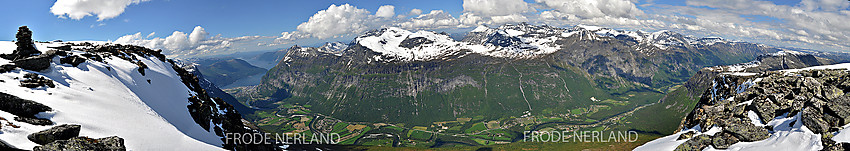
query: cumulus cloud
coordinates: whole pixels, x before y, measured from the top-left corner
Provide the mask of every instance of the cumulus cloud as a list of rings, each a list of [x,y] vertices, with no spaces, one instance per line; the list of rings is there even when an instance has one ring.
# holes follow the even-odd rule
[[[375,18],[371,16],[369,11],[362,9],[356,7],[348,4],[343,5],[332,5],[325,10],[322,10],[310,17],[308,21],[297,26],[297,30],[301,33],[310,35],[310,36],[322,39],[330,38],[353,33],[359,33],[371,29],[369,18]]]
[[[58,16],[62,18],[81,19],[87,16],[91,16],[96,15],[98,18],[98,22],[106,19],[110,19],[118,16],[124,12],[126,7],[132,4],[137,4],[141,2],[150,1],[148,0],[57,0],[50,9],[53,14]]]
[[[846,50],[850,45],[840,39],[850,39],[850,15],[847,10],[850,3],[839,0],[824,0],[820,1],[804,0],[795,5],[780,5],[769,1],[745,0],[722,1],[718,0],[690,0],[686,2],[688,6],[676,7],[676,9],[681,10],[688,15],[693,15],[695,20],[704,20],[695,25],[726,35],[739,36],[743,38],[759,40],[761,42],[771,43],[779,45],[787,45],[787,43],[794,43],[805,46],[822,45],[813,47],[836,50]],[[753,16],[781,21],[757,21],[748,20],[744,16]],[[694,15],[707,13],[718,14],[725,14],[729,19],[706,15]],[[707,9],[702,7],[712,8]]]
[[[479,15],[486,16],[506,16],[511,15],[533,11],[534,9],[530,7],[527,3],[522,0],[464,0],[462,4],[464,11],[472,12]]]
[[[421,14],[422,14],[423,11],[419,9],[412,9],[409,13],[410,16],[417,16]]]
[[[454,28],[463,27],[456,18],[455,18],[448,13],[441,10],[433,10],[427,14],[423,14],[416,17],[400,23],[396,24],[396,26],[408,29],[433,29],[450,28]]]
[[[164,53],[172,57],[189,57],[218,54],[228,52],[235,43],[244,42],[248,42],[256,40],[269,38],[271,37],[255,36],[247,36],[231,38],[224,38],[219,35],[210,37],[208,32],[200,26],[196,26],[189,34],[179,31],[175,31],[170,35],[164,38],[159,37],[151,38],[154,34],[153,33],[143,36],[141,32],[123,36],[113,41],[113,43],[137,45],[147,47],[153,49],[162,49]]]
[[[627,18],[635,18],[633,16],[644,13],[639,9],[637,8],[635,4],[627,0],[587,0],[536,0],[536,2],[561,13],[573,15],[582,18],[600,18],[604,17]]]
[[[522,0],[464,0],[462,5],[465,13],[460,17],[461,23],[469,25],[487,24],[492,25],[500,25],[506,23],[526,22],[530,20],[525,16],[537,10],[527,3]]]
[[[391,5],[382,5],[384,6],[380,6],[378,10],[376,12],[375,16],[379,17],[383,17],[387,18],[392,17],[395,15],[394,9],[395,7]]]

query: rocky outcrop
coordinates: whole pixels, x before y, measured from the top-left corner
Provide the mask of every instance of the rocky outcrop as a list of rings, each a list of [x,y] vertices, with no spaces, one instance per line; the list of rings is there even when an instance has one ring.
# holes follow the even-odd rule
[[[769,131],[763,127],[756,126],[748,120],[740,118],[731,118],[726,120],[720,124],[724,127],[723,132],[730,134],[740,141],[747,142],[757,141],[767,139],[770,135]]]
[[[4,65],[0,65],[0,73],[3,73],[11,71],[15,69],[17,67],[15,66],[10,64],[6,64]]]
[[[66,140],[78,136],[80,131],[81,127],[80,125],[72,125],[64,124],[62,125],[56,126],[49,129],[30,134],[27,137],[29,140],[38,144],[43,145],[59,140]]]
[[[13,63],[17,66],[23,69],[35,71],[39,71],[44,70],[50,67],[51,56],[34,56],[36,57],[32,57],[14,60]]]
[[[16,96],[0,92],[0,110],[19,116],[28,117],[34,117],[34,115],[40,112],[44,112],[53,110],[51,108],[40,103],[34,101],[22,99]]]
[[[16,35],[16,41],[15,43],[17,47],[12,54],[6,54],[0,55],[0,57],[4,58],[8,60],[16,60],[25,58],[36,55],[40,53],[35,47],[35,45],[32,39],[32,33],[27,26],[20,26]]]
[[[76,67],[80,64],[86,61],[87,60],[83,57],[77,56],[70,56],[68,57],[62,58],[60,59],[60,63],[65,64],[69,64],[75,67]]]
[[[233,150],[280,150],[276,146],[269,144],[232,144],[232,141],[225,141],[225,133],[262,133],[261,130],[248,128],[242,121],[241,114],[231,105],[227,103],[220,98],[211,97],[201,84],[200,79],[189,71],[181,67],[169,58],[168,62],[172,64],[172,67],[185,85],[196,94],[188,98],[189,103],[188,108],[191,116],[195,122],[208,131],[214,131],[221,139],[225,143],[222,148]]]
[[[850,78],[850,71],[843,69],[827,69],[821,70],[783,71],[772,71],[748,74],[718,72],[691,113],[684,120],[682,126],[687,128],[699,126],[703,129],[709,129],[713,127],[721,127],[722,131],[712,136],[711,146],[717,149],[724,149],[737,142],[750,142],[768,139],[776,131],[768,123],[778,118],[798,118],[802,124],[814,133],[823,136],[821,143],[828,150],[843,150],[843,144],[831,140],[834,134],[850,121],[850,92],[850,83],[846,79]],[[688,142],[678,147],[699,150],[705,147],[698,138],[693,138]],[[790,127],[796,124],[793,122],[788,125],[777,125],[784,127]]]
[[[676,148],[675,151],[688,151],[701,150],[706,147],[712,144],[712,141],[711,136],[707,135],[699,135],[692,138]]]
[[[16,36],[17,40],[16,43],[17,47],[15,51],[11,54],[4,54],[0,55],[3,59],[11,60],[18,67],[29,70],[38,71],[46,69],[49,67],[52,55],[38,55],[42,53],[36,49],[32,39],[32,31],[29,30],[27,26],[21,26],[18,30]]]
[[[23,87],[31,88],[46,87],[52,88],[56,87],[52,80],[47,79],[35,73],[28,73],[24,75],[24,80],[20,80],[20,86]]]
[[[731,94],[723,94],[730,91],[709,91],[714,83],[722,85],[729,84],[741,84],[747,81],[739,81],[737,76],[731,76],[723,73],[745,72],[752,73],[756,73],[786,69],[795,69],[834,63],[835,61],[829,59],[816,57],[810,54],[791,51],[782,51],[777,53],[763,54],[758,56],[755,61],[733,65],[708,67],[702,69],[692,76],[683,86],[688,92],[686,95],[691,98],[709,99],[698,102],[699,103],[713,104],[720,99],[730,98]],[[762,103],[755,106],[754,111],[761,117],[771,117],[775,115],[773,111],[774,104],[763,100],[756,100],[752,103]],[[678,130],[687,129],[682,126],[695,126],[684,123],[687,121],[682,121]],[[721,97],[706,97],[712,95],[717,95]],[[751,97],[755,94],[747,94],[746,97]],[[762,118],[762,120],[769,120],[773,118]],[[740,115],[743,115],[743,112],[736,112]],[[736,111],[744,111],[742,108]]]
[[[714,148],[719,149],[726,149],[730,147],[731,145],[741,141],[738,138],[734,136],[730,133],[725,132],[721,132],[712,136],[712,144]]]
[[[96,139],[85,137],[77,137],[71,138],[67,140],[59,140],[40,146],[33,147],[33,151],[60,151],[58,150],[67,151],[122,151],[126,149],[123,138],[115,136],[108,137]]]
[[[45,126],[46,125],[52,125],[53,123],[53,122],[47,119],[36,118],[30,117],[23,117],[19,116],[14,118],[15,121],[23,122],[35,125]]]

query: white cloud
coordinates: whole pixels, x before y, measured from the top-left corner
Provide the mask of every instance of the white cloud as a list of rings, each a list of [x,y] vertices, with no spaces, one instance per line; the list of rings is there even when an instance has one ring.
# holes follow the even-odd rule
[[[394,9],[395,7],[391,5],[382,5],[384,6],[380,6],[378,10],[376,12],[375,16],[379,17],[383,17],[387,18],[392,17],[395,15]]]
[[[409,12],[409,16],[417,16],[421,14],[422,14],[423,11],[419,9],[413,9]]]
[[[755,40],[759,42],[781,45],[787,45],[791,43],[795,45],[812,47],[816,49],[847,50],[850,44],[840,39],[850,39],[850,15],[846,10],[850,4],[845,1],[828,0],[818,1],[804,0],[796,5],[780,5],[768,1],[746,0],[723,1],[719,0],[691,0],[686,3],[690,6],[674,7],[688,15],[692,15],[698,20],[705,20],[698,25],[725,35],[738,36],[742,38]],[[728,19],[706,15],[693,15],[707,13],[718,14],[724,14]],[[749,18],[753,16],[772,20],[764,21],[756,21],[748,20],[744,16]],[[720,28],[724,26],[714,26],[711,22],[737,28]],[[707,7],[712,9],[699,8]]]
[[[548,8],[551,8],[561,13],[568,14],[587,19],[590,18],[602,18],[606,17],[625,18],[633,18],[637,15],[644,14],[640,9],[636,8],[635,4],[627,0],[555,0],[536,0],[537,3],[541,3]]]
[[[530,7],[527,3],[522,0],[464,0],[462,4],[464,11],[472,12],[478,15],[487,16],[505,16],[529,12],[533,11],[534,9]]]
[[[418,17],[412,18],[407,21],[396,24],[396,26],[403,28],[410,29],[429,29],[452,28],[456,28],[460,26],[459,21],[448,13],[441,10],[433,10],[429,13],[420,15]]]
[[[63,18],[67,17],[72,19],[76,19],[78,20],[88,16],[96,15],[98,18],[98,22],[106,19],[110,19],[118,16],[124,12],[126,7],[132,4],[137,4],[141,2],[150,1],[148,0],[57,0],[50,9],[53,14]]]
[[[193,30],[191,34],[189,35],[188,40],[191,45],[196,45],[200,42],[205,39],[209,36],[209,33],[206,32],[205,29],[200,26],[196,26]]]
[[[527,22],[530,20],[525,16],[537,11],[527,3],[522,0],[464,0],[463,2],[464,14],[460,16],[461,23],[465,25],[477,25],[482,24],[499,25],[507,23]]]
[[[112,42],[122,44],[128,44],[142,46],[153,49],[161,49],[170,57],[189,57],[219,54],[229,52],[234,44],[240,44],[251,45],[247,43],[257,40],[270,38],[272,37],[252,36],[247,36],[231,38],[224,38],[219,35],[210,37],[208,32],[200,26],[196,26],[190,34],[179,31],[175,31],[170,35],[164,38],[157,37],[151,38],[155,33],[148,34],[148,36],[143,37],[141,32],[123,36]]]
[[[360,33],[373,28],[370,26],[371,20],[369,19],[375,17],[370,15],[369,11],[362,9],[356,7],[348,4],[343,5],[332,5],[325,10],[322,10],[310,17],[308,21],[297,26],[297,30],[302,33],[307,34],[320,39],[333,38],[352,33]]]

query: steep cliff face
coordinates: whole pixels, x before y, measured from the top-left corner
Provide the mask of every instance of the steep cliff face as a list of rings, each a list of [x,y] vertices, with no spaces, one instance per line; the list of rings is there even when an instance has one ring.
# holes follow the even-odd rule
[[[750,150],[844,150],[848,148],[848,134],[843,131],[848,126],[846,110],[850,95],[850,83],[845,79],[850,78],[849,64],[823,65],[829,61],[802,54],[790,55],[786,52],[759,57],[760,63],[754,63],[729,66],[721,66],[703,69],[714,74],[711,79],[707,81],[708,85],[694,109],[686,116],[681,125],[681,131],[669,136],[652,141],[635,150],[700,150],[708,148],[714,149]],[[787,69],[804,67],[818,64],[822,65],[801,69]],[[777,59],[781,55],[784,59]]]
[[[651,33],[618,31],[605,28],[574,27],[569,29],[519,24],[494,28],[480,27],[470,33],[463,41],[453,41],[446,35],[425,31],[413,32],[392,28],[373,31],[359,37],[345,49],[334,51],[309,47],[292,47],[279,64],[268,72],[259,86],[236,94],[237,98],[245,100],[252,106],[271,109],[281,104],[294,103],[310,105],[312,110],[346,120],[366,121],[411,122],[417,120],[424,123],[466,116],[479,115],[497,117],[519,116],[526,113],[558,115],[569,111],[555,108],[572,108],[600,104],[590,99],[629,101],[628,105],[613,105],[612,111],[593,116],[605,117],[656,100],[626,100],[635,94],[659,96],[671,86],[682,83],[704,66],[739,63],[754,59],[759,54],[776,52],[780,49],[757,44],[727,41],[720,39],[706,40],[668,32]],[[367,109],[370,114],[359,114]]]

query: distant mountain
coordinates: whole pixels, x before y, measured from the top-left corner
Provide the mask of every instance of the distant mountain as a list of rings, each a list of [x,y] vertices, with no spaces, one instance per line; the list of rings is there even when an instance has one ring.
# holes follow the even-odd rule
[[[197,65],[197,69],[203,74],[206,79],[218,86],[226,86],[232,84],[238,80],[247,78],[247,77],[259,74],[266,72],[266,69],[254,66],[245,61],[240,59],[226,58],[213,58],[211,59],[203,59],[195,62],[199,65]]]
[[[270,69],[279,63],[286,55],[289,50],[285,49],[281,50],[263,53],[250,58],[244,59],[253,64],[263,68]],[[328,42],[318,48],[325,52],[333,53],[336,52],[340,52],[345,49],[350,45],[342,42]],[[297,45],[294,47],[298,47]]]
[[[291,47],[280,63],[269,71],[259,86],[234,95],[254,106],[272,108],[280,104],[307,104],[312,111],[348,121],[356,121],[422,124],[464,117],[484,116],[486,120],[527,115],[554,117],[570,115],[570,109],[605,107],[582,119],[602,120],[637,107],[657,101],[671,87],[682,83],[703,67],[739,63],[755,59],[760,54],[777,52],[783,49],[753,43],[730,41],[719,38],[696,38],[667,31],[649,33],[624,31],[588,26],[578,26],[567,29],[548,26],[537,26],[523,23],[492,28],[482,26],[472,31],[462,41],[455,41],[448,35],[425,31],[412,32],[396,28],[386,28],[369,32],[358,37],[345,49],[334,51],[311,47]]]

